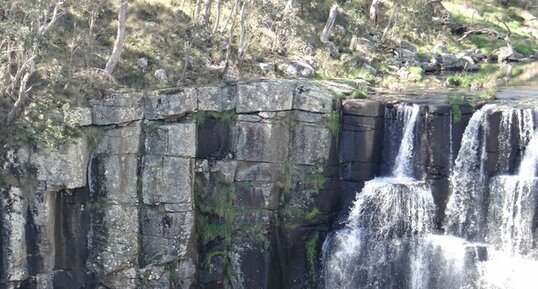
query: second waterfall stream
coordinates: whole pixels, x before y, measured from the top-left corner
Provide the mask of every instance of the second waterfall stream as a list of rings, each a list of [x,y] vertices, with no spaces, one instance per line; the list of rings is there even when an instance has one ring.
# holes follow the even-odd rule
[[[347,219],[341,227],[329,235],[324,245],[324,287],[342,289],[524,289],[538,288],[533,280],[538,268],[538,254],[534,233],[538,224],[538,128],[537,110],[530,108],[515,108],[487,105],[476,111],[465,128],[459,150],[451,170],[450,184],[451,190],[441,227],[434,222],[436,208],[428,183],[416,176],[416,147],[418,140],[418,127],[424,119],[421,115],[421,106],[415,105],[400,105],[394,113],[385,118],[385,126],[390,133],[385,134],[385,143],[397,144],[397,153],[384,153],[389,159],[382,162],[391,164],[385,175],[366,182],[362,191],[358,192]],[[491,154],[489,132],[493,128],[498,128],[498,154]],[[493,158],[497,163],[494,174],[488,166]],[[501,118],[496,127],[490,122],[494,115]]]
[[[399,143],[393,167],[389,169],[391,175],[376,178],[365,183],[363,190],[357,196],[344,228],[336,232],[326,241],[324,266],[325,276],[325,288],[339,288],[343,289],[360,288],[401,288],[399,284],[406,284],[413,265],[409,256],[414,254],[419,244],[420,236],[430,232],[433,228],[434,203],[431,193],[425,183],[414,179],[414,151],[416,131],[420,113],[420,105],[407,105],[399,107],[394,119],[388,117],[385,124],[395,133],[386,134],[385,143]]]

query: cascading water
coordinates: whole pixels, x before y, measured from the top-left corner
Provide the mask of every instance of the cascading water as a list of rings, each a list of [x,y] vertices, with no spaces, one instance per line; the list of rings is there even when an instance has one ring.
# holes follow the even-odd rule
[[[488,112],[493,106],[487,105],[473,114],[463,134],[461,147],[455,162],[452,172],[451,180],[452,194],[448,202],[447,206],[445,227],[447,232],[454,235],[474,239],[478,239],[485,220],[485,191],[487,187],[487,176],[485,172],[486,148],[485,143],[487,120]]]
[[[364,187],[357,197],[344,228],[334,233],[324,244],[324,272],[325,288],[355,289],[360,288],[406,288],[410,282],[414,264],[409,257],[413,255],[418,243],[418,236],[430,232],[433,228],[434,203],[431,192],[424,182],[414,180],[414,146],[417,123],[420,109],[419,105],[405,105],[398,108],[395,122],[386,125],[393,127],[401,123],[401,140],[394,164],[389,177],[382,177],[366,182]],[[388,139],[397,135],[392,133],[387,135]],[[389,139],[385,142],[398,142],[393,139]]]
[[[504,175],[493,178],[490,185],[491,199],[491,204],[489,209],[488,238],[491,243],[495,244],[498,249],[517,254],[528,254],[532,252],[534,242],[533,235],[537,189],[536,166],[538,163],[538,131],[535,133],[535,119],[533,110],[529,109],[518,110],[510,115],[516,115],[515,120],[519,122],[519,139],[523,156],[516,175]],[[511,126],[511,121],[505,125]]]
[[[399,107],[393,121],[390,114],[386,121],[388,148],[383,161],[391,166],[385,170],[389,176],[377,178],[366,183],[361,193],[357,197],[345,226],[331,235],[324,244],[324,276],[325,288],[345,289],[349,288],[478,289],[529,289],[537,287],[533,277],[538,271],[537,229],[538,224],[538,114],[536,109],[524,108],[509,108],[498,106],[486,105],[473,114],[463,134],[461,146],[451,169],[450,186],[452,191],[448,201],[444,223],[445,234],[435,234],[433,222],[434,206],[430,190],[426,184],[414,179],[414,149],[419,110],[417,105]],[[498,130],[498,159],[496,168],[492,168],[492,153],[487,147],[495,147],[491,130],[497,129],[492,121],[494,114],[500,114],[500,122]],[[391,154],[393,144],[399,144],[397,154]],[[495,169],[500,176],[490,176]]]
[[[512,155],[524,155],[515,174],[495,177],[488,180],[485,170],[486,153],[485,134],[487,117],[494,107],[488,106],[476,112],[471,119],[463,136],[462,145],[453,170],[452,183],[453,191],[448,203],[445,223],[446,235],[430,235],[422,240],[414,258],[415,268],[420,268],[414,274],[413,289],[452,288],[501,289],[525,289],[536,288],[532,273],[538,272],[537,252],[534,238],[538,213],[538,179],[535,174],[538,163],[538,132],[535,132],[536,122],[536,112],[531,109],[499,109],[502,114],[499,139],[500,147],[499,172],[509,172]]]

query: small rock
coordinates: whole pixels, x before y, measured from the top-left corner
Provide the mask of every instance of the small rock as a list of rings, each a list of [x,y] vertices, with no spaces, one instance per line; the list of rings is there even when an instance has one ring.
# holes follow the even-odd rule
[[[350,49],[350,50],[358,52],[365,54],[370,54],[374,53],[375,49],[375,47],[372,41],[366,38],[359,38],[355,36],[353,36],[351,40]]]
[[[474,61],[470,56],[466,55],[460,58],[468,62],[469,64],[474,65],[475,63]]]
[[[154,76],[162,83],[160,84],[167,85],[168,83],[168,77],[165,70],[161,68],[155,71]]]
[[[195,166],[195,172],[209,172],[209,163],[207,159],[203,159],[205,160],[197,160]]]
[[[278,70],[288,77],[306,77],[304,78],[312,77],[315,73],[315,71],[313,67],[307,63],[300,61],[292,61],[290,62],[285,62],[278,65]]]
[[[305,55],[312,56],[315,54],[315,48],[313,44],[311,43],[307,43],[303,48],[303,52]]]
[[[332,58],[337,59],[340,57],[340,53],[338,50],[337,46],[333,43],[329,41],[330,42],[325,43],[325,48],[328,50],[331,57]]]
[[[140,69],[144,72],[147,70],[149,63],[148,59],[146,57],[142,57],[138,59],[137,60],[137,64]]]
[[[418,64],[418,60],[417,53],[410,50],[401,48],[397,48],[395,51],[395,56],[401,63],[405,63],[409,66],[417,66]]]
[[[259,66],[263,73],[268,73],[275,70],[275,64],[273,63],[267,63],[261,62],[263,63],[259,63]]]
[[[432,50],[433,50],[433,53],[437,53],[442,54],[448,53],[448,50],[446,46],[442,43],[439,43],[435,45]]]
[[[417,51],[417,50],[416,46],[409,42],[404,40],[401,40],[400,43],[400,47],[407,50],[412,51],[416,53]]]

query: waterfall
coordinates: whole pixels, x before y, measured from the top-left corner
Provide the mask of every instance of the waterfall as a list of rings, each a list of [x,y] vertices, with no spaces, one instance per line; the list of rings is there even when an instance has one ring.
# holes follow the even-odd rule
[[[362,288],[404,288],[403,284],[409,284],[413,265],[409,257],[416,250],[418,243],[418,236],[428,233],[433,229],[434,204],[431,192],[426,183],[414,180],[414,155],[413,150],[420,107],[416,105],[403,105],[398,108],[395,124],[401,124],[401,141],[395,161],[389,177],[379,177],[365,183],[363,190],[358,194],[344,228],[337,231],[327,239],[324,245],[324,269],[325,288],[353,289]],[[385,142],[398,142],[393,133],[387,134]]]
[[[534,275],[538,270],[538,254],[535,237],[537,226],[536,222],[538,214],[538,178],[536,170],[538,163],[538,132],[534,132],[536,124],[535,118],[525,118],[520,124],[520,134],[522,143],[531,136],[524,150],[524,155],[516,175],[504,175],[493,178],[490,185],[491,200],[488,217],[488,234],[486,239],[491,248],[488,252],[488,260],[477,265],[482,274],[480,280],[483,288],[506,289],[527,289],[536,288],[536,283]]]
[[[456,158],[450,181],[451,181],[452,193],[448,201],[445,224],[445,228],[448,233],[458,236],[467,237],[474,239],[479,239],[482,227],[485,219],[485,191],[487,187],[487,176],[485,171],[486,149],[485,143],[488,112],[494,107],[490,105],[486,105],[481,109],[473,114],[463,134],[461,148]]]
[[[532,178],[537,176],[538,151],[538,131],[534,133],[534,134],[528,145],[523,159],[520,166],[518,173],[518,177],[523,178]]]
[[[416,124],[420,108],[418,105],[412,105],[411,107],[407,106],[404,109],[398,110],[398,119],[402,119],[405,124],[403,134],[399,150],[395,160],[395,166],[392,171],[392,176],[396,178],[404,178],[413,176],[413,167],[412,162],[414,158],[414,141]]]
[[[516,116],[511,121],[516,121],[519,128],[519,145],[523,153],[523,157],[515,175],[504,175],[493,178],[490,185],[491,203],[489,210],[488,231],[488,239],[498,249],[512,254],[521,255],[534,254],[534,238],[536,207],[538,203],[538,180],[537,176],[538,154],[538,130],[535,131],[536,121],[534,117],[534,111],[530,109],[520,109],[511,114]],[[511,122],[501,124],[512,126]]]
[[[352,289],[386,289],[527,289],[536,288],[534,276],[538,270],[538,251],[536,238],[538,225],[538,115],[536,109],[486,105],[472,115],[463,134],[460,148],[451,167],[450,182],[451,193],[447,203],[446,214],[443,225],[444,233],[436,232],[433,224],[434,206],[430,188],[425,182],[416,180],[414,154],[420,107],[416,105],[403,105],[394,113],[389,114],[385,139],[388,149],[382,161],[391,165],[385,169],[388,176],[376,178],[365,183],[363,190],[358,194],[344,227],[334,232],[327,239],[323,246],[324,258],[323,262],[325,288]]]
[[[531,109],[503,109],[499,128],[500,172],[508,172],[512,157],[503,154],[523,155],[516,174],[493,177],[488,180],[484,167],[486,154],[485,131],[487,126],[492,126],[487,121],[488,114],[492,112],[493,107],[487,106],[476,112],[471,119],[463,135],[462,146],[455,162],[452,181],[453,191],[448,203],[445,225],[446,235],[428,235],[421,240],[413,257],[414,267],[412,289],[452,288],[495,289],[527,289],[536,288],[534,275],[538,270],[537,252],[535,242],[536,221],[538,202],[538,179],[536,175],[536,168],[538,164],[538,133],[536,129],[535,111]]]

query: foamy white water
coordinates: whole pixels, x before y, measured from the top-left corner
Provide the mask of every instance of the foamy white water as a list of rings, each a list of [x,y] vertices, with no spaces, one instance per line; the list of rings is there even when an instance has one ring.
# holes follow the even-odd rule
[[[485,126],[488,113],[495,106],[487,105],[475,112],[471,118],[463,134],[461,147],[457,156],[450,180],[451,182],[452,192],[448,201],[445,222],[445,230],[450,234],[458,236],[478,239],[486,215],[484,206],[485,198],[484,192],[487,186],[484,160],[486,159],[485,138]]]
[[[324,248],[324,276],[326,288],[352,289],[365,288],[397,288],[409,282],[409,277],[411,265],[407,256],[414,251],[418,244],[417,236],[430,232],[433,228],[433,219],[435,206],[429,187],[423,182],[416,181],[413,177],[414,171],[414,149],[415,133],[418,120],[420,107],[416,105],[405,105],[398,108],[397,117],[397,122],[403,124],[400,145],[390,177],[379,178],[366,182],[362,191],[358,194],[348,218],[344,229],[338,231],[326,241]]]

